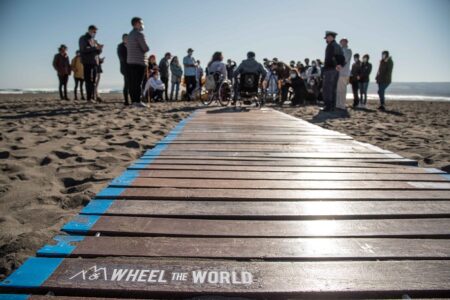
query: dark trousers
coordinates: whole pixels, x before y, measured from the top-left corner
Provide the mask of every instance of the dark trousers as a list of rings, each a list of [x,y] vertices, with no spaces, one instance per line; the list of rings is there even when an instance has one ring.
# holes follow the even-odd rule
[[[83,89],[84,79],[78,78],[74,78],[75,81],[74,94],[75,99],[77,99],[77,92],[79,86],[81,97],[81,98],[85,98],[84,97]]]
[[[378,93],[380,101],[380,105],[383,106],[385,105],[385,92],[388,87],[390,84],[383,83],[379,83],[378,86]]]
[[[339,77],[339,73],[337,70],[333,69],[328,69],[330,70],[325,70],[323,74],[323,99],[325,103],[325,108],[329,110],[333,110],[336,106],[336,97],[337,85]]]
[[[197,85],[196,76],[185,76],[186,91],[187,95],[187,99],[190,100],[192,99],[192,94]]]
[[[167,101],[169,101],[168,92],[168,87],[169,89],[168,85],[169,79],[168,77],[161,77],[161,81],[165,84],[165,91],[164,93],[166,102]]]
[[[355,80],[352,80],[351,87],[352,85],[352,90],[354,99],[353,104],[354,107],[358,106],[360,101],[359,100],[359,82]]]
[[[69,75],[65,74],[67,75],[58,75],[59,83],[59,89],[60,99],[67,99],[67,84]],[[63,92],[64,90],[64,94]]]
[[[86,93],[87,99],[88,101],[94,99],[95,93],[95,83],[97,78],[97,74],[98,70],[97,65],[93,64],[84,64],[84,77],[86,89]]]
[[[137,103],[140,102],[141,95],[142,91],[142,84],[144,77],[146,66],[144,65],[130,64],[129,63],[127,67],[128,69],[128,75],[129,82],[128,82],[130,98],[133,103]]]
[[[282,84],[281,89],[281,103],[279,104],[283,104],[287,99],[289,90],[289,85],[285,84]]]
[[[129,81],[128,77],[129,77],[128,73],[127,68],[128,67],[125,66],[121,67],[121,73],[123,76],[124,82],[123,93],[125,105],[129,103]]]

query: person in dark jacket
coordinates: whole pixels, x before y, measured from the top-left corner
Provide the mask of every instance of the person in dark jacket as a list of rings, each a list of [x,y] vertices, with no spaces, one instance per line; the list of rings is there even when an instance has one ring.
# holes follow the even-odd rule
[[[294,95],[291,101],[291,106],[296,106],[302,104],[304,104],[307,92],[305,83],[303,79],[301,77],[298,70],[296,68],[292,68],[290,71],[290,77],[287,82],[287,86],[292,88],[294,92]]]
[[[129,105],[129,96],[128,98],[129,92],[128,74],[127,65],[127,47],[128,33],[127,35],[126,33],[122,35],[122,43],[119,44],[117,48],[117,53],[119,58],[120,64],[120,71],[123,76],[124,80],[123,94],[124,96],[124,105],[127,106]]]
[[[166,88],[165,91],[165,101],[169,101],[168,93],[168,89],[169,85],[168,86],[169,78],[169,73],[170,65],[171,53],[169,52],[168,51],[160,61],[159,66],[159,72],[161,81],[163,82]]]
[[[98,28],[94,25],[90,25],[86,34],[80,37],[79,42],[79,48],[84,69],[84,76],[86,88],[87,101],[92,102],[95,96],[95,82],[97,78],[98,67],[99,63],[99,55],[102,51],[103,45],[96,43],[95,36]]]
[[[383,51],[382,54],[382,59],[381,59],[378,71],[376,78],[376,82],[378,83],[378,93],[380,100],[380,105],[378,109],[385,110],[385,92],[388,87],[392,81],[393,61],[390,56],[388,51]]]
[[[325,103],[324,111],[334,111],[336,104],[336,97],[337,87],[339,76],[339,72],[345,64],[345,58],[341,47],[335,40],[337,33],[330,31],[326,31],[325,37],[327,44],[323,72],[323,99]]]
[[[59,81],[59,92],[61,100],[69,100],[67,93],[67,84],[69,76],[70,76],[71,70],[69,59],[67,52],[67,46],[61,45],[58,49],[59,53],[54,56],[53,62],[53,66],[57,73]],[[64,88],[64,93],[62,92]]]
[[[359,101],[360,103],[359,96],[359,80],[361,69],[361,65],[360,56],[357,52],[354,56],[354,62],[352,65],[350,75],[350,81],[352,88],[354,100],[353,103],[353,108],[355,108],[359,106]]]
[[[363,60],[361,66],[359,78],[359,82],[360,98],[361,107],[365,109],[367,102],[367,93],[368,87],[370,80],[370,76],[372,69],[372,64],[368,62],[370,58],[368,54],[363,55]]]

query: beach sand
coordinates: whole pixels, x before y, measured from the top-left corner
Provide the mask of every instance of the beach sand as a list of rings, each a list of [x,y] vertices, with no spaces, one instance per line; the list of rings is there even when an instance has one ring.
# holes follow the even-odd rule
[[[0,139],[0,280],[50,240],[68,220],[76,214],[86,203],[146,150],[151,147],[199,105],[185,102],[152,104],[149,110],[124,108],[119,94],[104,95],[104,104],[90,104],[80,101],[68,101],[60,102],[55,94],[26,94],[22,95],[0,95],[0,124],[2,129]],[[320,114],[317,107],[285,108],[281,110],[295,116],[300,117],[321,126],[349,134],[358,140],[370,143],[419,161],[421,166],[442,168],[450,165],[450,103],[408,102],[388,102],[388,113],[374,110],[376,103],[370,103],[370,110],[349,111],[349,116]]]

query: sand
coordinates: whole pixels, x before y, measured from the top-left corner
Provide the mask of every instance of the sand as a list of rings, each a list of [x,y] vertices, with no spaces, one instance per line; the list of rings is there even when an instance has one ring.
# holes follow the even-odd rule
[[[0,124],[2,129],[0,139],[0,280],[50,240],[68,220],[76,214],[91,198],[124,170],[147,149],[152,147],[183,118],[187,117],[199,104],[186,102],[153,104],[149,110],[123,108],[119,93],[104,96],[105,103],[92,105],[82,101],[60,102],[55,94],[0,95]],[[324,127],[346,133],[361,141],[368,142],[419,161],[422,166],[449,169],[450,161],[450,103],[402,102],[389,102],[387,113],[374,110],[376,103],[371,102],[368,110],[349,110],[348,114],[321,114],[316,106],[294,108],[285,107],[280,110]]]
[[[0,280],[51,239],[66,222],[77,213],[98,192],[122,172],[147,149],[151,148],[196,107],[195,103],[156,103],[149,110],[124,108],[118,94],[104,96],[105,104],[88,104],[84,101],[59,101],[57,95],[49,94],[27,95],[0,95],[0,169]]]

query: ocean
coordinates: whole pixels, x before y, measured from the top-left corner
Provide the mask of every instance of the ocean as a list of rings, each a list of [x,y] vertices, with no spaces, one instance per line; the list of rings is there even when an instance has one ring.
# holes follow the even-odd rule
[[[450,101],[450,82],[393,82],[387,90],[386,99],[389,100],[399,100],[422,101]],[[0,94],[18,94],[49,93],[53,93],[57,92],[57,88],[31,88],[27,89],[0,89]],[[378,99],[376,82],[370,82],[368,90],[368,100]],[[102,93],[122,93],[122,87],[111,87],[109,88],[101,88],[99,92]],[[351,87],[348,85],[348,99],[352,99]]]

